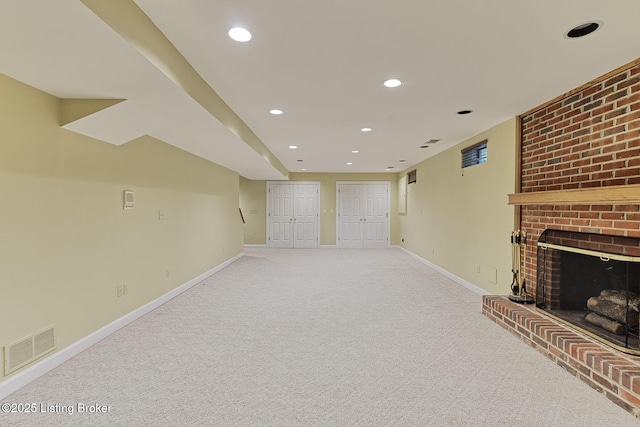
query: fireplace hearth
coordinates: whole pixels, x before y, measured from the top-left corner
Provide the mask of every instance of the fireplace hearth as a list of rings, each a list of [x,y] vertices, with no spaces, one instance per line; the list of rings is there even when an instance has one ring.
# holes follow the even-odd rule
[[[543,232],[538,240],[537,261],[536,307],[547,314],[625,353],[640,355],[639,323],[640,267],[640,257],[636,256],[640,248],[640,239],[628,237],[554,230],[547,229]]]

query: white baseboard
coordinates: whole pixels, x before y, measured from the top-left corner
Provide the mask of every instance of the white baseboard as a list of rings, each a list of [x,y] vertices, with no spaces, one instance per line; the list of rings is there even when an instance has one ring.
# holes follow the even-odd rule
[[[442,274],[452,280],[464,287],[481,296],[484,295],[489,295],[490,293],[483,289],[459,277],[429,261],[402,247],[394,245],[393,247],[395,247],[403,251],[419,261]]]
[[[244,247],[247,248],[266,248],[269,247],[265,244],[245,244]],[[319,245],[319,248],[337,248],[337,245]]]
[[[208,277],[231,264],[243,256],[243,252],[172,290],[152,301],[140,307],[68,346],[0,383],[0,401],[48,372],[61,365],[68,360],[110,335],[165,303],[180,294],[184,292]]]

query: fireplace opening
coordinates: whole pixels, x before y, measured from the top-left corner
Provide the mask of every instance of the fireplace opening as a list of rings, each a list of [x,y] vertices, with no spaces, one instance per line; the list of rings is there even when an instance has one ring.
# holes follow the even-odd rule
[[[545,230],[538,240],[537,257],[536,307],[547,314],[611,346],[627,353],[640,355],[639,322],[640,296],[640,239],[628,237],[554,230]]]

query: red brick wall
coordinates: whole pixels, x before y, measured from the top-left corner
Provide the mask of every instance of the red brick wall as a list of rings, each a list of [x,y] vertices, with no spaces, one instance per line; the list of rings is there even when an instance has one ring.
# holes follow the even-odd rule
[[[640,184],[640,62],[572,93],[521,117],[522,128],[521,150],[522,192],[532,192]],[[536,245],[539,235],[547,228],[561,230],[636,237],[640,237],[640,208],[639,204],[627,205],[584,205],[543,205],[523,206],[521,212],[521,229],[527,233],[528,239],[525,274],[528,284],[535,284],[536,274]]]

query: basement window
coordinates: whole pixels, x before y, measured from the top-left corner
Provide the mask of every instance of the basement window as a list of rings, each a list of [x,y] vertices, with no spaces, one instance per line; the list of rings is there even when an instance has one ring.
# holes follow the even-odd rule
[[[476,144],[461,150],[461,164],[462,168],[464,168],[475,165],[487,162],[487,140],[485,140]]]
[[[416,169],[411,171],[407,173],[408,184],[414,183],[418,182],[417,181]]]

